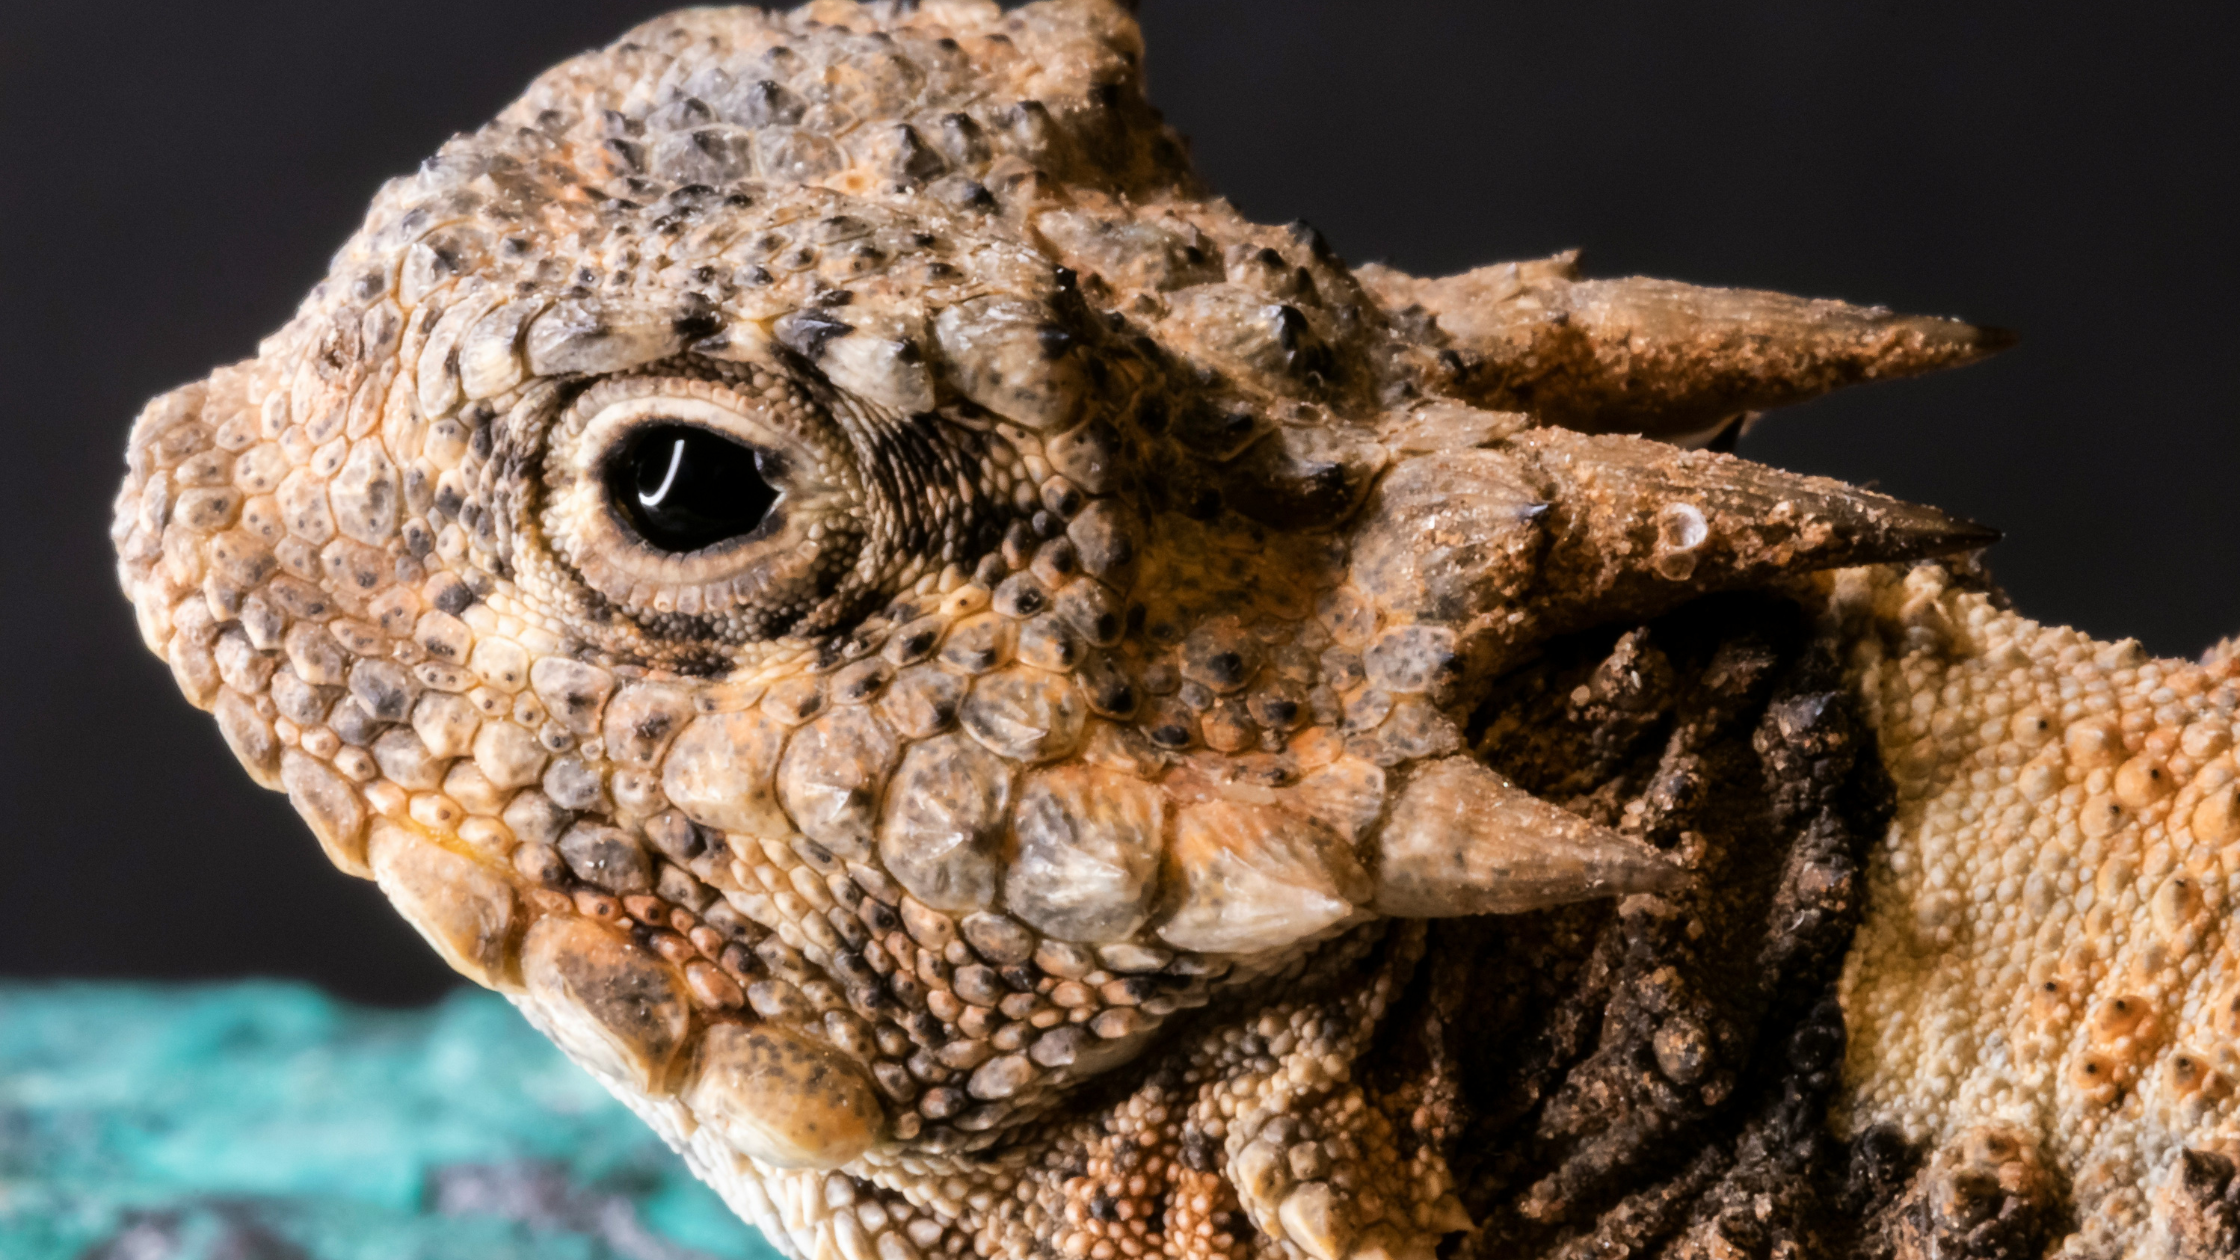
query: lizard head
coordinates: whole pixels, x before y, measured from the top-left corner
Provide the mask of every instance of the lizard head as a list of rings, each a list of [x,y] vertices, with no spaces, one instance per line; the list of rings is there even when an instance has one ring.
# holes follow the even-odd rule
[[[1254,225],[1196,186],[1179,142],[1142,100],[1138,33],[1117,4],[1050,0],[1007,15],[984,3],[683,11],[550,71],[499,118],[385,188],[326,279],[256,357],[154,401],[135,428],[114,535],[143,633],[259,783],[285,791],[340,868],[371,877],[456,969],[503,992],[719,1180],[1001,1148],[1208,1003],[1245,1001],[1381,920],[1507,912],[1674,886],[1683,872],[1662,853],[1509,785],[1472,754],[1497,682],[1551,636],[1822,568],[1967,549],[1987,535],[1932,511],[1655,439],[1712,436],[1746,413],[1851,381],[1969,360],[1996,342],[1964,324],[1652,281],[1581,281],[1568,257],[1431,281],[1345,264],[1310,228]]]

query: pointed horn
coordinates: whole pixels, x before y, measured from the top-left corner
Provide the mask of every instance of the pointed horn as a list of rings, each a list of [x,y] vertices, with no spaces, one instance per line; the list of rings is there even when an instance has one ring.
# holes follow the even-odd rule
[[[1435,761],[1415,771],[1377,837],[1374,910],[1395,917],[1427,918],[1525,911],[1603,897],[1676,890],[1687,882],[1686,873],[1657,851],[1536,798],[1470,758],[1457,756]]]
[[[1997,531],[1928,507],[1909,504],[1828,479],[1794,474],[1713,452],[1686,451],[1648,439],[1545,429],[1518,434],[1491,448],[1440,452],[1404,460],[1385,474],[1366,506],[1351,552],[1351,583],[1392,615],[1441,623],[1455,630],[1466,673],[1477,677],[1499,668],[1523,645],[1584,627],[1659,615],[1700,594],[1772,583],[1815,570],[1866,563],[1897,562],[1973,549],[1997,540]]]
[[[1550,423],[1589,432],[1637,433],[1691,446],[1712,440],[1741,414],[1801,402],[1849,384],[1905,377],[1976,361],[2014,343],[2011,332],[1950,319],[1900,315],[1885,309],[1755,290],[1711,288],[1645,277],[1581,281],[1574,252],[1531,262],[1499,264],[1450,277],[1422,280],[1378,266],[1362,270],[1361,282],[1391,310],[1418,307],[1432,316],[1465,360],[1464,386],[1480,406],[1527,411]]]
[[[1550,602],[1540,608],[1544,629],[1560,630],[1626,616],[1652,615],[1698,593],[1768,584],[1799,573],[1858,564],[1900,562],[1981,548],[2000,538],[1997,530],[1935,509],[1875,494],[1832,479],[1800,475],[1710,451],[1684,451],[1646,439],[1544,429],[1514,438],[1510,448],[1533,459],[1549,490],[1548,548],[1541,558],[1536,587]]]

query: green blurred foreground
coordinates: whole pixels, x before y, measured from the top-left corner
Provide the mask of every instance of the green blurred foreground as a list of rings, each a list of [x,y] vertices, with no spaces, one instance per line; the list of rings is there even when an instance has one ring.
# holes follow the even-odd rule
[[[26,1260],[775,1260],[775,1252],[720,1204],[645,1127],[557,1053],[496,995],[467,989],[422,1012],[355,1009],[301,985],[258,983],[190,987],[102,984],[0,985],[0,1258]]]

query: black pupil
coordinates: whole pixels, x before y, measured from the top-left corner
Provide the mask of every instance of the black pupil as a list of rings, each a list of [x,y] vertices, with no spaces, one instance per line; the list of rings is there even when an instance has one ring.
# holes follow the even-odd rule
[[[682,425],[657,425],[636,433],[609,468],[609,489],[624,514],[647,542],[666,551],[693,552],[752,532],[767,518],[780,493],[763,475],[761,455],[753,449],[703,429]]]

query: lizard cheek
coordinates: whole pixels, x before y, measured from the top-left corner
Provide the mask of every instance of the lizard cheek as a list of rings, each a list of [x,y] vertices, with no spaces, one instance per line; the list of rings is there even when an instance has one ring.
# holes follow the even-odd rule
[[[1061,766],[1033,777],[1023,791],[1013,817],[1018,851],[1005,872],[1004,900],[1015,915],[1049,936],[1071,941],[1105,942],[1131,939],[1156,906],[1167,811],[1164,793],[1132,776],[1086,766]]]

